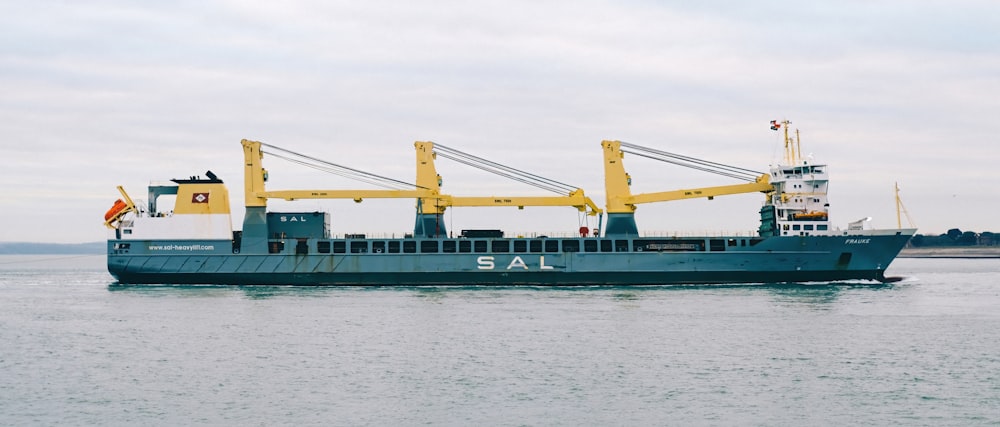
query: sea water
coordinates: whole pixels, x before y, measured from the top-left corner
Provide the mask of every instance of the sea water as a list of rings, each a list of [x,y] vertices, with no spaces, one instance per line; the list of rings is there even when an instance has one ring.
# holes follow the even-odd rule
[[[888,274],[907,278],[889,285],[863,283],[645,287],[527,288],[444,287],[312,288],[286,287],[132,287],[115,285],[104,267],[104,256],[0,256],[0,425],[546,425],[1000,425],[1000,259],[897,259]]]

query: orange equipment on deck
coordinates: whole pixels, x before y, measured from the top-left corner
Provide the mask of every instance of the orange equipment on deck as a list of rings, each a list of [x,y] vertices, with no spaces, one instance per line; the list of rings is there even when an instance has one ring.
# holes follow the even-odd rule
[[[106,212],[105,217],[105,222],[115,217],[124,210],[128,207],[128,204],[121,199],[117,199],[114,203],[112,207]]]

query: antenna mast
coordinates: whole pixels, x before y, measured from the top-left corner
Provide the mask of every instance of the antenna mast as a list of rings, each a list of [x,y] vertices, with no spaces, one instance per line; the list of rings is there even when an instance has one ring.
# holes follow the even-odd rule
[[[796,129],[794,142],[789,135],[789,125],[792,123],[787,119],[777,123],[772,120],[772,129],[777,130],[778,127],[783,127],[784,135],[784,139],[785,157],[786,163],[790,165],[798,163],[801,156],[801,149],[798,129]]]

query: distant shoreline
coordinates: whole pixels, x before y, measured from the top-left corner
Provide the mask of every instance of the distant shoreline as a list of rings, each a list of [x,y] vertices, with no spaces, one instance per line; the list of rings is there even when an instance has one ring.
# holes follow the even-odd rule
[[[968,247],[932,247],[904,248],[900,253],[898,258],[1000,258],[1000,246],[970,246]]]
[[[89,254],[106,254],[106,242],[95,242],[68,244],[58,243],[17,242],[0,242],[0,255],[66,255]]]

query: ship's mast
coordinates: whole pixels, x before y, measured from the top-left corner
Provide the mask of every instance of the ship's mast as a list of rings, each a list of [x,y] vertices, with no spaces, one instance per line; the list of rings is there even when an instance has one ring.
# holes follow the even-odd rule
[[[902,202],[900,195],[899,196],[900,189],[897,181],[895,184],[895,198],[896,206],[897,228],[902,230],[901,219],[901,213],[906,216],[908,222],[911,227],[915,227],[914,226],[913,222],[906,209]]]
[[[903,228],[903,220],[899,218],[899,213],[900,209],[903,205],[903,201],[899,199],[899,184],[897,181],[896,186],[896,228]]]

